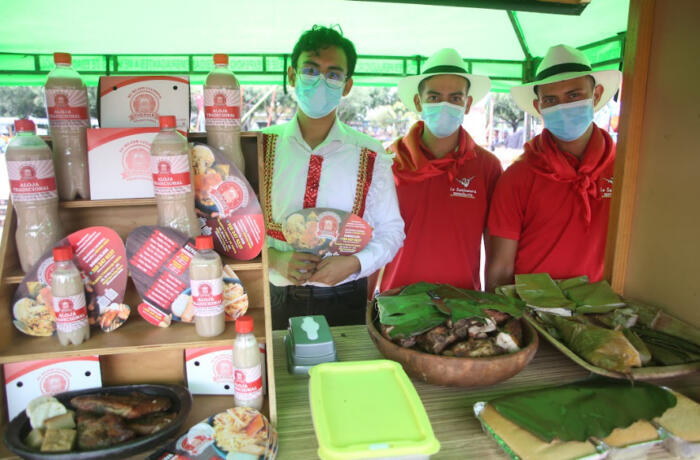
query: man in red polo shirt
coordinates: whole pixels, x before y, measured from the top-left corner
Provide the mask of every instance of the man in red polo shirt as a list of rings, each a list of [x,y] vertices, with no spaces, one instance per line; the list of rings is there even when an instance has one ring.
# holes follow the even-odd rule
[[[491,204],[488,227],[492,240],[487,262],[487,290],[514,282],[514,274],[547,272],[555,279],[586,275],[593,283],[602,279],[615,154],[615,145],[608,133],[593,124],[594,111],[603,107],[617,91],[622,74],[616,70],[592,71],[589,61],[581,51],[564,45],[551,47],[539,67],[535,82],[510,89],[513,99],[525,111],[544,119],[545,130],[525,145],[525,153],[506,170],[499,181]]]
[[[485,96],[491,87],[488,77],[468,74],[463,60],[454,49],[442,49],[426,61],[422,74],[403,79],[398,86],[399,96],[403,103],[412,110],[420,112],[422,120],[413,125],[406,136],[395,141],[389,149],[396,155],[393,167],[401,215],[404,220],[406,239],[393,261],[385,267],[380,291],[421,281],[446,283],[469,289],[480,289],[480,259],[482,235],[485,229],[489,200],[502,170],[499,160],[492,154],[479,146],[461,126],[465,114],[469,112],[471,105]]]

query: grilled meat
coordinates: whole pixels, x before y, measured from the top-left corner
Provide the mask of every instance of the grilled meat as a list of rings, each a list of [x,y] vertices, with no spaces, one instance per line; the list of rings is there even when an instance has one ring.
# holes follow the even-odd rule
[[[100,415],[79,411],[77,415],[77,445],[80,450],[91,450],[104,448],[132,439],[135,435],[134,431],[126,427],[122,418],[116,415],[111,413]]]
[[[458,338],[453,332],[452,330],[445,326],[438,326],[425,333],[418,336],[417,335],[416,342],[421,348],[430,353],[436,354],[440,354],[446,347],[455,342]]]
[[[495,344],[491,338],[470,338],[469,340],[457,343],[450,350],[456,357],[468,357],[472,358],[493,356],[503,354],[505,350]]]
[[[505,323],[506,324],[502,327],[502,331],[510,335],[517,346],[520,347],[523,345],[523,335],[522,326],[520,320],[514,318]]]
[[[133,393],[129,395],[92,395],[78,396],[71,399],[71,405],[78,409],[99,414],[104,414],[111,413],[129,419],[135,419],[151,413],[166,411],[170,408],[171,402],[169,398],[160,396],[152,396],[141,393]]]
[[[407,338],[393,338],[389,335],[389,331],[394,327],[381,324],[381,333],[387,340],[392,341],[402,347],[409,348],[413,347],[416,342],[416,336],[412,336]]]
[[[177,414],[169,413],[153,413],[140,418],[127,421],[127,427],[132,430],[138,435],[149,435],[158,432],[175,420]]]
[[[502,312],[498,310],[490,309],[485,309],[484,312],[489,315],[491,319],[495,321],[497,325],[500,325],[504,323],[510,319],[511,317],[509,314]]]

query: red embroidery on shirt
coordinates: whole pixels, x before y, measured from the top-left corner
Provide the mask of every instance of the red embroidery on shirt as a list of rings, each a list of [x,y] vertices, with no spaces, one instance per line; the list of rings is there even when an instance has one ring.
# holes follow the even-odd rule
[[[305,208],[311,208],[316,207],[319,186],[323,160],[323,157],[318,155],[311,155],[309,163],[303,206]]]
[[[356,189],[355,202],[352,211],[352,213],[358,216],[363,217],[366,204],[366,200],[371,184],[373,175],[374,165],[376,157],[376,153],[364,147],[361,152],[361,156],[358,171],[357,185]]]

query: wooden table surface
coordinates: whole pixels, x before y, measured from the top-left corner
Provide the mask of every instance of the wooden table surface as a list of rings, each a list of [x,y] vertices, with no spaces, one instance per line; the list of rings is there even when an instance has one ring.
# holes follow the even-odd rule
[[[508,380],[486,388],[468,389],[441,387],[413,381],[429,416],[434,432],[441,445],[440,452],[431,458],[437,459],[508,459],[495,442],[482,431],[480,424],[473,414],[472,407],[475,402],[488,400],[501,395],[576,381],[590,375],[586,370],[578,366],[541,339],[539,349],[534,359],[522,372]],[[273,331],[273,338],[278,418],[279,449],[277,459],[317,459],[317,444],[311,418],[308,395],[308,378],[287,373],[283,337],[286,331]],[[339,361],[379,359],[383,358],[371,341],[366,326],[346,326],[332,328]],[[687,376],[653,382],[657,384],[667,386],[700,401],[700,372]],[[662,446],[656,446],[649,454],[648,459],[674,459]]]

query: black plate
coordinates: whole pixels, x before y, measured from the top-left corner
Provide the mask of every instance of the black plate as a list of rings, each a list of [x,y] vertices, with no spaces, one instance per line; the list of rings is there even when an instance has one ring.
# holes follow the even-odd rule
[[[140,437],[136,439],[115,445],[108,448],[88,451],[74,451],[62,453],[42,453],[29,449],[23,441],[31,429],[30,423],[24,410],[12,420],[4,431],[3,440],[8,449],[23,458],[41,460],[79,460],[102,459],[120,459],[152,449],[162,444],[168,439],[175,436],[185,421],[190,411],[192,403],[192,396],[186,388],[178,385],[144,385],[130,385],[96,388],[67,392],[54,395],[60,402],[70,408],[70,399],[79,395],[102,394],[127,395],[133,392],[138,392],[155,396],[166,396],[173,402],[170,411],[178,413],[175,420],[162,430],[152,435]]]

